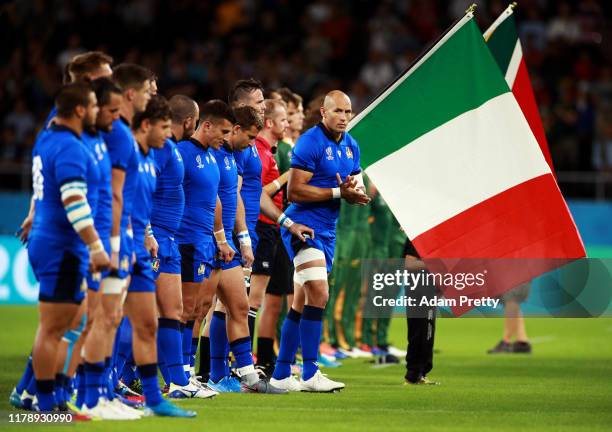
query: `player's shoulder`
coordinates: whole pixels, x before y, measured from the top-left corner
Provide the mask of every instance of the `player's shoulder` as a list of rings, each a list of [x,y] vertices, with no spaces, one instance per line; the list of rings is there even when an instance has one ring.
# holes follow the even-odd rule
[[[317,148],[322,147],[326,144],[326,138],[321,126],[315,125],[303,133],[298,139],[294,147],[294,149],[298,150],[305,147],[309,149]]]
[[[131,130],[129,126],[126,121],[121,118],[113,121],[112,127],[109,132],[105,132],[103,136],[107,143],[111,142],[110,143],[126,141],[127,142],[132,140],[132,135]]]

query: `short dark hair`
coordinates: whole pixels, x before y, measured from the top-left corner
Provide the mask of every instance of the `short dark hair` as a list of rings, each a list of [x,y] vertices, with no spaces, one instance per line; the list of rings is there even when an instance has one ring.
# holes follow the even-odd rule
[[[92,81],[91,84],[92,88],[96,95],[97,100],[99,105],[107,105],[110,101],[110,95],[113,93],[121,95],[122,93],[121,88],[111,79],[107,77],[101,77]]]
[[[58,116],[64,118],[68,118],[72,116],[76,107],[79,106],[87,107],[90,101],[89,96],[91,92],[93,92],[91,85],[86,82],[76,82],[63,85],[56,96],[55,101]]]
[[[236,81],[232,87],[229,92],[228,99],[229,104],[233,106],[235,104],[244,97],[244,95],[251,93],[257,90],[261,90],[263,93],[263,86],[261,82],[253,78],[248,78],[250,79],[245,79]]]
[[[113,61],[112,57],[100,51],[90,51],[85,53],[74,56],[70,62],[66,65],[64,81],[67,82],[73,82],[87,79],[87,75],[93,72],[105,64],[112,65]]]
[[[282,99],[287,105],[291,104],[297,107],[304,101],[301,96],[293,92],[287,87],[283,87],[276,90],[276,92],[280,95]]]
[[[223,101],[218,99],[214,99],[207,102],[201,107],[200,118],[200,122],[207,121],[216,121],[225,119],[234,124],[235,122],[234,116],[232,111],[228,105]]]
[[[113,79],[124,92],[129,89],[134,89],[138,90],[141,89],[145,82],[151,80],[154,75],[150,70],[140,65],[128,63],[121,63],[113,69]]]
[[[132,129],[136,130],[139,129],[145,119],[154,122],[162,120],[167,120],[171,119],[171,112],[169,104],[166,98],[160,95],[156,95],[151,98],[147,104],[145,111],[135,114],[132,124]]]
[[[193,99],[184,95],[178,94],[171,97],[169,101],[170,108],[171,112],[171,118],[173,123],[180,123],[184,122],[187,118],[196,116],[196,108],[197,104]]]
[[[233,109],[233,113],[235,118],[235,124],[239,125],[243,129],[249,129],[253,126],[255,126],[259,132],[263,127],[263,121],[256,110],[249,106],[244,106]]]

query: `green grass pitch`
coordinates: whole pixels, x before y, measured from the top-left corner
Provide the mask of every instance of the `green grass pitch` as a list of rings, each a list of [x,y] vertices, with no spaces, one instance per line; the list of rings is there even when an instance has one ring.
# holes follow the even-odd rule
[[[489,356],[484,352],[499,340],[502,323],[501,319],[442,319],[438,321],[435,366],[430,378],[441,381],[441,386],[403,386],[404,365],[375,368],[364,360],[346,360],[341,368],[324,370],[332,377],[345,382],[348,388],[337,394],[293,394],[282,396],[243,395],[239,394],[221,395],[213,400],[179,402],[184,406],[199,411],[196,420],[152,418],[128,422],[92,422],[66,426],[37,426],[8,424],[8,414],[12,412],[7,396],[20,375],[33,339],[37,317],[34,307],[0,307],[0,430],[31,430],[41,428],[55,431],[72,430],[94,431],[113,430],[145,432],[170,431],[350,431],[373,430],[378,431],[515,430],[585,430],[612,430],[612,319],[531,319],[527,321],[528,331],[534,343],[534,354]],[[391,339],[396,346],[404,346],[406,326],[404,319],[393,321]]]

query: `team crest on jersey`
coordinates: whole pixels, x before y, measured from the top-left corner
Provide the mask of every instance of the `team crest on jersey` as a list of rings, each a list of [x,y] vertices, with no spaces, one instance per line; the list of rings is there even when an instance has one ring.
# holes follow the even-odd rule
[[[353,159],[353,153],[350,147],[347,147],[346,150],[346,155],[349,159]]]
[[[160,261],[159,258],[156,257],[152,259],[152,268],[154,272],[158,272],[159,270]]]
[[[204,275],[205,273],[205,265],[204,263],[200,263],[200,264],[197,271],[198,275]]]
[[[334,160],[333,151],[330,145],[328,148],[327,146],[326,152],[327,156],[327,160]]]
[[[231,170],[231,166],[229,160],[227,156],[225,156],[224,159],[225,166],[226,170]]]
[[[205,167],[204,166],[202,162],[201,155],[197,155],[196,158],[197,168],[201,169]]]
[[[120,264],[120,269],[127,272],[129,269],[129,259],[126,255],[121,261]]]

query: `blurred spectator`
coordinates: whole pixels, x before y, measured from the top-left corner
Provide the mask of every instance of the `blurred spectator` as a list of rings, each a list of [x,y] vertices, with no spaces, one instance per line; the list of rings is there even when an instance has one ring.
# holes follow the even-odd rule
[[[0,18],[0,36],[4,46],[0,54],[0,161],[26,161],[36,132],[50,109],[54,95],[61,83],[63,67],[77,52],[97,49],[108,52],[119,63],[125,61],[141,63],[158,74],[160,91],[167,96],[181,91],[201,102],[214,97],[225,99],[227,90],[234,80],[254,76],[272,88],[287,86],[305,97],[305,107],[311,98],[334,87],[343,88],[352,95],[354,111],[358,112],[416,59],[422,50],[464,13],[472,0],[385,0],[377,1],[314,0],[306,3],[286,0],[183,0],[172,2],[153,0],[89,0],[69,2],[54,0],[5,1]],[[612,104],[612,55],[605,42],[611,35],[608,3],[601,0],[582,0],[572,1],[532,0],[521,3],[515,10],[526,61],[557,169],[604,169],[609,166],[607,147],[611,136],[603,118],[609,121]],[[479,1],[475,16],[484,31],[509,3],[501,0]],[[24,173],[31,169],[24,164]]]

